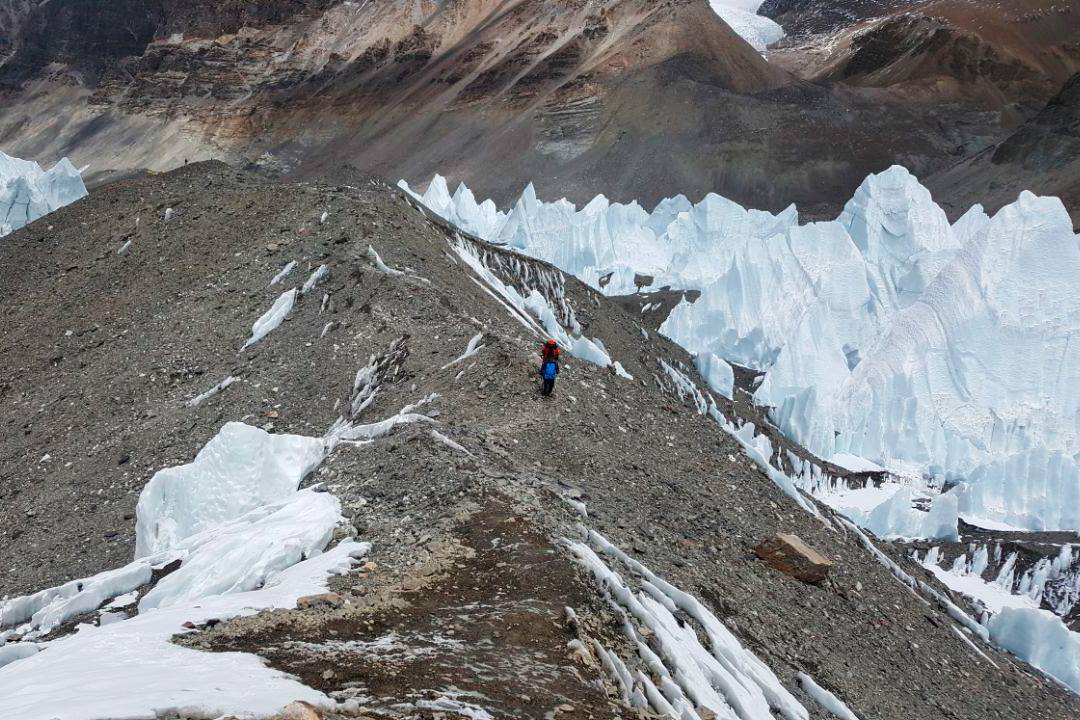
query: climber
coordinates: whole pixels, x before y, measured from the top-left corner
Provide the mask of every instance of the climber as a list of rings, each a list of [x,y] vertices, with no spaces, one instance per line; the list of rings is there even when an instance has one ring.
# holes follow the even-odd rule
[[[542,395],[549,396],[553,390],[555,379],[559,371],[559,360],[560,350],[557,343],[554,339],[548,339],[540,349],[541,359],[541,365],[540,369],[543,380]]]

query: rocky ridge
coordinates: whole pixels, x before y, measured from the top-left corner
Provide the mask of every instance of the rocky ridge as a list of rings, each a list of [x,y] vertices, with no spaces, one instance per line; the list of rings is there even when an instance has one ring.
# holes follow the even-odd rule
[[[339,449],[310,480],[341,498],[352,525],[339,531],[373,543],[368,562],[332,585],[342,602],[266,613],[192,629],[178,641],[204,650],[251,650],[343,702],[328,717],[361,717],[375,709],[423,716],[449,711],[440,689],[455,685],[458,700],[516,717],[633,716],[591,640],[644,671],[620,629],[619,612],[574,560],[581,525],[599,533],[661,577],[698,598],[810,709],[810,717],[828,717],[800,688],[797,673],[807,673],[867,718],[1068,718],[1078,713],[1077,699],[1023,664],[980,641],[975,651],[936,603],[907,591],[851,531],[820,507],[825,522],[802,510],[709,418],[675,376],[704,388],[685,353],[641,324],[641,319],[549,266],[460,236],[384,185],[275,184],[216,164],[194,164],[173,173],[116,183],[13,234],[0,245],[0,274],[7,293],[1,401],[10,408],[0,446],[3,593],[26,592],[124,563],[132,551],[134,498],[154,470],[186,461],[227,420],[242,420],[278,432],[320,434],[351,400],[358,367],[379,366],[383,378],[363,417],[380,418],[435,392],[427,413],[436,423],[407,426],[369,444]],[[533,333],[479,285],[453,249],[465,242],[503,282],[541,292],[567,323],[571,317],[635,378],[569,357],[550,402],[537,396]],[[833,563],[827,582],[809,586],[760,562],[752,548],[777,533],[792,533]],[[300,285],[319,264],[330,269],[318,289],[300,299],[286,322],[250,349],[238,354],[252,323],[287,286]],[[900,550],[884,547],[907,572],[934,582]],[[228,375],[240,380],[196,405],[189,402]],[[449,367],[479,331],[483,349]],[[298,266],[275,287],[269,281],[293,260]]]

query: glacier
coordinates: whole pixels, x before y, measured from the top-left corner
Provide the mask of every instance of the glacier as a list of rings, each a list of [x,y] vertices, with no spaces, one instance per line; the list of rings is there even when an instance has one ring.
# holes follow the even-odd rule
[[[452,194],[445,179],[436,175],[420,194],[403,181],[398,185],[444,219],[485,240],[556,265],[608,296],[665,289],[701,291],[698,299],[679,302],[660,330],[696,356],[699,370],[718,393],[729,392],[726,364],[744,365],[765,374],[753,397],[783,432],[822,458],[855,458],[887,469],[899,480],[876,498],[885,508],[862,508],[852,517],[887,536],[951,537],[959,517],[979,526],[1028,530],[1080,530],[1080,345],[1071,339],[1080,328],[1080,243],[1062,201],[1025,192],[991,217],[978,204],[953,223],[916,176],[896,165],[866,178],[835,220],[801,224],[795,205],[776,213],[750,209],[713,193],[694,203],[681,194],[662,201],[650,212],[636,202],[616,203],[600,195],[579,209],[567,200],[541,201],[531,183],[507,212],[460,185]],[[942,507],[930,517],[904,504],[918,494]]]
[[[6,235],[63,206],[68,205],[88,194],[79,171],[64,157],[46,172],[37,162],[19,159],[0,152],[0,236]]]
[[[710,7],[721,19],[758,52],[764,52],[769,45],[780,40],[785,34],[781,26],[771,19],[757,14],[764,0],[709,0]]]

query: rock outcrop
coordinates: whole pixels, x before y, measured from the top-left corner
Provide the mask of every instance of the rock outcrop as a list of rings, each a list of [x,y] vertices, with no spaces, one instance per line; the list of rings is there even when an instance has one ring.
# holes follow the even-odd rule
[[[774,569],[807,583],[817,584],[822,582],[827,578],[832,565],[830,560],[801,540],[797,535],[779,533],[762,542],[754,548],[755,554],[766,564]]]

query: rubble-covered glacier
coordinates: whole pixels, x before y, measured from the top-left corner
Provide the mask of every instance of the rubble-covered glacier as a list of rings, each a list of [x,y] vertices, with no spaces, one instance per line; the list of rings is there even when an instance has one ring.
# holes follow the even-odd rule
[[[977,205],[952,225],[926,189],[905,169],[897,166],[867,178],[836,220],[800,225],[794,205],[777,214],[745,208],[713,193],[695,203],[680,195],[663,201],[650,213],[636,203],[613,203],[600,195],[579,210],[569,201],[541,202],[530,185],[507,213],[460,186],[453,194],[438,175],[417,198],[439,215],[482,238],[557,265],[609,296],[667,287],[701,291],[696,301],[683,300],[666,319],[661,331],[699,356],[699,366],[721,392],[727,388],[726,371],[709,357],[765,372],[754,398],[786,434],[821,457],[862,458],[907,478],[888,489],[932,496],[941,507],[928,519],[900,507],[906,500],[881,493],[874,531],[899,536],[915,530],[949,536],[955,532],[954,513],[977,525],[1037,530],[1080,529],[1080,345],[1071,340],[1080,326],[1080,246],[1062,202],[1026,193],[991,217]],[[946,500],[935,496],[955,483]]]
[[[87,192],[79,171],[64,157],[46,172],[35,162],[14,158],[0,151],[0,236],[10,233],[57,209],[84,197]]]

